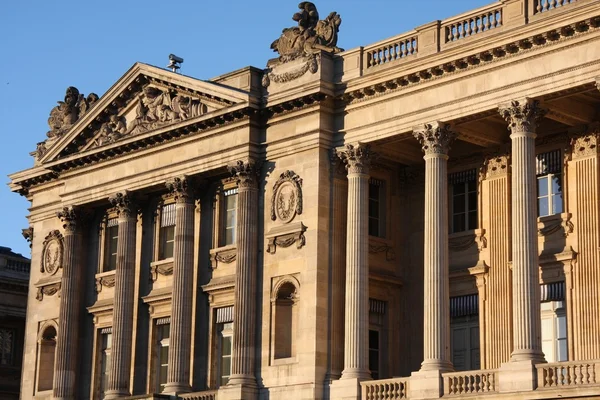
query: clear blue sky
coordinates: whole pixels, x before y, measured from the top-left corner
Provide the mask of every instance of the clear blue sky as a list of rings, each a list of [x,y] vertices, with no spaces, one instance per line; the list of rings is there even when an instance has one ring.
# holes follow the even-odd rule
[[[261,68],[274,56],[269,47],[272,41],[278,38],[283,28],[295,25],[291,18],[297,10],[298,0],[243,1],[239,0],[203,1],[180,0],[172,2],[160,1],[12,1],[6,0],[0,8],[0,244],[29,257],[29,247],[21,235],[21,229],[29,226],[26,218],[29,201],[9,191],[7,175],[31,167],[34,161],[29,154],[46,137],[48,113],[64,95],[67,86],[74,86],[86,95],[91,92],[101,95],[137,61],[163,67],[168,64],[168,54],[173,53],[184,58],[181,73],[201,79],[207,79],[250,65]],[[433,20],[447,18],[493,2],[489,0],[453,0],[315,0],[316,5],[322,18],[336,10],[342,17],[338,46],[347,49],[363,46],[396,35]]]

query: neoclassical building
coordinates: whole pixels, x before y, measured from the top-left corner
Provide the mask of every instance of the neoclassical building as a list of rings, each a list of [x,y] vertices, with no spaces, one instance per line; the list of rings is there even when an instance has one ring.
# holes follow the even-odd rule
[[[11,175],[11,189],[31,200],[32,261],[21,399],[272,399],[431,399],[443,397],[498,398],[591,398],[600,394],[600,212],[599,208],[600,62],[600,2],[596,0],[502,0],[443,21],[438,20],[377,43],[344,51],[336,46],[341,19],[337,13],[319,15],[313,3],[301,2],[290,26],[271,46],[278,55],[262,68],[248,67],[205,81],[137,62],[102,96],[81,94],[72,86],[50,115],[47,139],[37,145],[34,167]]]

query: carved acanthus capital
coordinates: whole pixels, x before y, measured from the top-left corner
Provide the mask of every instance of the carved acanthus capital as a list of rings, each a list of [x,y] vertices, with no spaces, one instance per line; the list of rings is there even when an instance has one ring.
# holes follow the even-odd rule
[[[80,209],[72,206],[66,206],[60,211],[56,214],[63,224],[64,229],[66,234],[74,234],[79,226],[82,224],[83,215]]]
[[[180,177],[175,177],[170,179],[165,182],[166,186],[169,191],[174,197],[177,203],[189,203],[193,201],[192,191],[190,178],[184,175]]]
[[[258,173],[260,169],[260,165],[253,160],[249,160],[245,161],[239,160],[234,163],[228,165],[228,169],[231,174],[235,177],[238,187],[241,190],[252,188],[256,188],[258,181]]]
[[[371,145],[358,142],[356,145],[346,144],[344,148],[337,150],[337,155],[344,163],[349,174],[368,174],[372,163],[377,156],[371,149]]]
[[[439,121],[437,121],[413,128],[413,135],[421,144],[423,152],[427,155],[447,155],[453,142],[457,138],[457,133],[451,130],[450,125]]]
[[[505,176],[509,171],[510,154],[502,154],[502,155],[498,155],[487,157],[484,163],[486,174],[486,178],[492,178],[500,176]]]
[[[500,115],[505,119],[508,124],[508,129],[510,129],[513,134],[518,133],[535,133],[535,132],[542,117],[546,114],[546,110],[540,107],[538,100],[526,99],[520,100],[514,100],[507,104],[501,105],[499,108]]]
[[[126,190],[122,192],[119,192],[112,196],[108,199],[111,204],[117,211],[119,217],[130,218],[136,217],[138,208],[136,204],[133,199],[133,194]]]
[[[598,140],[599,132],[593,132],[579,137],[572,138],[571,143],[572,148],[571,151],[571,155],[573,159],[586,157],[598,154]]]
[[[29,244],[29,245],[31,249],[33,239],[34,229],[33,227],[29,227],[29,228],[22,229],[22,235]]]

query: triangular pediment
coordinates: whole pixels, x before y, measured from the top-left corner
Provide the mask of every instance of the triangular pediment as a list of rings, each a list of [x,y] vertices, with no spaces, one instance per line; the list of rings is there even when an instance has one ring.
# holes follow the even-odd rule
[[[74,154],[105,146],[172,125],[180,125],[185,121],[195,121],[223,111],[231,107],[239,108],[239,105],[250,103],[250,94],[245,91],[185,76],[145,64],[137,63],[103,95],[99,100],[90,95],[87,99],[77,91],[78,101],[67,102],[70,90],[75,88],[69,88],[65,100],[52,110],[50,120],[51,130],[46,141],[39,144],[35,155],[37,164],[45,163]]]

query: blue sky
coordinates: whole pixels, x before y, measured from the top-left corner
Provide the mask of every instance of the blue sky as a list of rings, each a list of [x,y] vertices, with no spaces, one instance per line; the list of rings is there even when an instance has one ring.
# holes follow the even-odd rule
[[[74,86],[86,95],[91,92],[101,95],[137,61],[163,67],[168,63],[170,52],[184,58],[181,73],[201,79],[208,79],[250,65],[261,68],[275,55],[269,48],[272,41],[278,38],[282,29],[296,24],[290,18],[297,10],[298,0],[227,1],[181,0],[176,2],[156,1],[41,1],[2,1],[0,9],[0,244],[29,257],[29,247],[21,235],[21,229],[29,226],[26,218],[29,201],[9,191],[7,175],[31,167],[34,159],[28,154],[46,137],[48,113],[64,95],[67,86]],[[363,46],[407,31],[434,20],[447,18],[493,2],[489,0],[423,0],[417,1],[395,0],[315,0],[322,19],[331,11],[337,11],[342,17],[338,46],[347,49]]]

